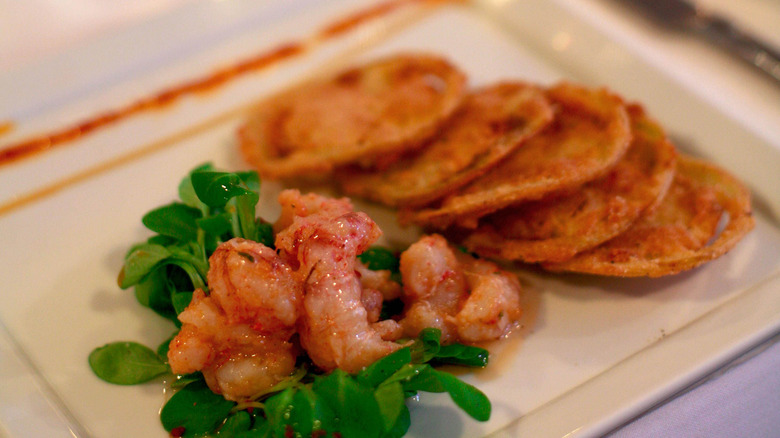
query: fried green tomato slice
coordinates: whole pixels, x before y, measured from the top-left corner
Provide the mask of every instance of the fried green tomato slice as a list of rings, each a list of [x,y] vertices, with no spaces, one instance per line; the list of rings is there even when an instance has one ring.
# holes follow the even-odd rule
[[[348,69],[328,79],[311,81],[275,96],[258,105],[238,132],[240,150],[247,161],[253,165],[263,177],[271,179],[302,177],[327,174],[338,166],[354,162],[370,163],[373,157],[406,151],[419,145],[430,136],[453,114],[465,95],[466,77],[460,70],[443,58],[426,54],[399,54]]]
[[[462,243],[466,248],[482,256],[527,262],[562,262],[580,252],[594,247],[622,233],[647,209],[659,205],[674,178],[677,153],[675,147],[669,142],[663,129],[646,115],[640,105],[629,105],[628,109],[632,124],[633,140],[625,156],[606,175],[575,190],[507,208],[482,218],[478,228],[469,234]]]
[[[553,122],[491,170],[454,193],[431,205],[416,209],[403,208],[400,214],[401,223],[411,223],[438,228],[444,228],[454,223],[467,228],[476,228],[478,218],[507,206],[526,201],[539,199],[551,193],[579,186],[603,175],[617,163],[627,151],[631,138],[631,129],[625,104],[620,97],[604,89],[591,89],[568,83],[561,83],[547,90],[547,98],[559,109]]]
[[[570,260],[560,263],[544,263],[542,267],[554,271],[570,271],[610,276],[633,277],[656,277],[674,274],[694,268],[726,253],[754,227],[749,191],[740,181],[714,165],[688,157],[680,156],[674,181],[662,203],[654,210],[641,218],[625,232],[600,246],[577,255]],[[723,213],[728,213],[728,221],[720,232],[718,231]]]
[[[373,200],[391,206],[405,206],[425,204],[455,190],[484,173],[544,127],[553,119],[553,109],[542,90],[536,86],[520,82],[503,82],[470,93],[458,110],[437,135],[420,151],[404,158],[381,170],[346,169],[337,175],[343,190],[348,194]]]

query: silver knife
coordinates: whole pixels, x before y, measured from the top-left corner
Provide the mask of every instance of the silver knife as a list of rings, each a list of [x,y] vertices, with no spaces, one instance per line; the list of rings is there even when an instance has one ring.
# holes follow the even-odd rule
[[[703,11],[690,1],[684,0],[619,0],[643,11],[655,20],[672,29],[692,31],[709,39],[760,70],[780,83],[780,52],[737,27],[727,19],[721,16]]]

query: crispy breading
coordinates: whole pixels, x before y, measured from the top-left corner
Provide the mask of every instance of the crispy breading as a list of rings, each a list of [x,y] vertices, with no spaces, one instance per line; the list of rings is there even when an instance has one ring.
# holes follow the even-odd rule
[[[579,186],[604,174],[620,160],[628,148],[631,138],[631,132],[628,114],[621,98],[605,89],[591,89],[567,83],[561,83],[547,90],[547,97],[559,108],[555,118],[548,127],[528,141],[490,171],[439,202],[421,209],[403,209],[400,215],[401,222],[444,228],[454,223],[471,229],[476,226],[478,218],[507,206],[524,201],[539,199],[553,192]]]
[[[466,248],[482,256],[528,262],[562,262],[580,252],[594,247],[616,236],[627,229],[645,210],[657,205],[664,197],[674,177],[677,153],[660,126],[648,117],[641,106],[631,104],[628,108],[632,124],[633,140],[628,152],[608,174],[575,190],[501,210],[481,219],[479,227],[468,235],[462,243]]]
[[[642,276],[655,277],[674,274],[694,268],[727,252],[749,231],[754,227],[749,191],[741,182],[716,166],[690,157],[680,156],[675,179],[668,193],[659,207],[640,219],[625,232],[597,248],[584,252],[565,262],[544,264],[545,268],[555,271],[570,271],[612,276],[635,277]],[[728,221],[721,231],[717,230],[725,211]]]
[[[374,171],[354,169],[337,172],[337,176],[345,193],[380,202],[392,206],[407,206],[424,204],[449,193],[484,173],[546,125],[553,119],[553,109],[542,90],[536,86],[520,82],[503,82],[470,93],[460,108],[438,134],[418,153],[405,157],[388,168]]]
[[[263,177],[273,179],[306,176],[313,173],[326,174],[337,166],[357,161],[370,162],[376,156],[404,151],[417,147],[430,136],[451,116],[465,95],[466,77],[460,70],[442,58],[426,54],[399,54],[346,70],[329,79],[311,81],[275,96],[261,103],[239,130],[238,137],[242,153]]]

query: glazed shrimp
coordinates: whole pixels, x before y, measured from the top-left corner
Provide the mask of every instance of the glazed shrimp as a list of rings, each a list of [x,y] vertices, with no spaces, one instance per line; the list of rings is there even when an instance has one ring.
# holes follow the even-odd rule
[[[388,270],[383,270],[375,271],[370,269],[358,260],[355,265],[355,272],[360,280],[362,290],[361,301],[367,312],[368,320],[374,330],[378,332],[381,338],[387,340],[397,340],[403,336],[403,330],[399,324],[394,320],[389,319],[380,321],[382,306],[385,301],[395,299],[400,297],[401,289],[401,285],[397,282],[391,279],[391,272]]]
[[[273,226],[276,233],[290,226],[296,217],[305,217],[320,212],[326,213],[334,217],[342,215],[353,211],[353,207],[348,198],[342,198],[338,199],[328,198],[313,193],[301,194],[297,189],[288,189],[281,192],[278,197],[278,201],[281,206],[281,214]]]
[[[305,279],[305,292],[302,311],[298,326],[301,344],[315,364],[325,370],[340,368],[348,372],[355,372],[401,347],[399,344],[383,339],[381,334],[388,331],[377,331],[370,322],[368,313],[363,303],[363,288],[356,272],[357,256],[379,237],[382,232],[366,214],[352,211],[348,201],[321,198],[321,202],[313,202],[312,198],[301,199],[301,195],[293,190],[279,196],[283,210],[308,205],[316,204],[316,208],[308,208],[304,215],[296,215],[288,227],[278,233],[275,244],[290,264],[297,263],[300,277]],[[350,211],[344,211],[348,204]]]
[[[455,323],[460,340],[471,343],[497,339],[508,332],[519,319],[522,313],[521,302],[521,286],[517,277],[501,269],[494,263],[473,257],[463,253],[456,254],[461,264],[470,292],[463,306],[455,316]]]
[[[456,257],[444,238],[438,235],[423,236],[400,255],[400,269],[403,281],[403,289],[402,298],[405,303],[405,310],[401,324],[407,336],[416,337],[422,329],[430,327],[441,330],[443,343],[456,342],[457,330],[453,317],[462,306],[468,295],[468,287]]]
[[[442,344],[460,341],[472,343],[496,339],[505,334],[519,318],[521,313],[520,301],[521,287],[516,277],[502,270],[492,262],[476,259],[468,255],[452,249],[443,237],[435,234],[423,237],[401,254],[400,267],[404,285],[402,298],[405,303],[405,311],[400,322],[406,336],[416,336],[423,328],[432,327],[442,330]]]
[[[362,285],[364,289],[372,289],[377,291],[381,294],[382,300],[392,300],[400,297],[401,291],[401,287],[399,283],[391,279],[391,272],[388,270],[372,270],[365,266],[362,262],[358,261],[355,266],[355,269],[358,274]]]
[[[190,304],[178,317],[183,324],[181,331],[171,342],[168,357],[173,372],[179,374],[202,371],[209,387],[229,399],[242,400],[269,388],[291,374],[294,369],[297,356],[296,348],[288,341],[294,332],[303,291],[292,270],[273,250],[261,244],[237,238],[220,245],[211,257],[208,278],[210,289],[209,297],[201,290],[196,291]]]
[[[230,322],[244,322],[252,324],[253,329],[265,334],[277,333],[281,331],[292,331],[299,315],[299,309],[303,291],[290,266],[279,257],[274,250],[256,242],[239,238],[235,238],[219,246],[210,258],[210,268],[208,274],[208,281],[211,296],[224,310]]]

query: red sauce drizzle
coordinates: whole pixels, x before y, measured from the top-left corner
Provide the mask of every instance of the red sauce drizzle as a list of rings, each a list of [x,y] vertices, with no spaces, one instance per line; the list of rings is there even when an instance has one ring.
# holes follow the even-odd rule
[[[110,110],[70,126],[57,130],[4,147],[0,152],[0,167],[5,165],[66,144],[95,131],[144,111],[161,108],[174,102],[185,95],[207,91],[222,85],[229,81],[247,73],[261,70],[275,64],[302,54],[306,51],[305,43],[292,41],[214,72],[208,75],[167,89],[114,110]],[[322,41],[339,36],[367,22],[381,17],[405,5],[415,3],[439,3],[447,0],[391,0],[356,12],[325,26],[317,34]],[[8,131],[13,124],[9,122],[2,122],[0,126],[0,134]]]
[[[409,3],[414,2],[418,0],[397,0],[380,3],[370,8],[365,9],[336,21],[325,27],[319,33],[320,36],[326,38],[334,37],[345,33],[353,29],[359,25],[372,19],[383,16]]]

